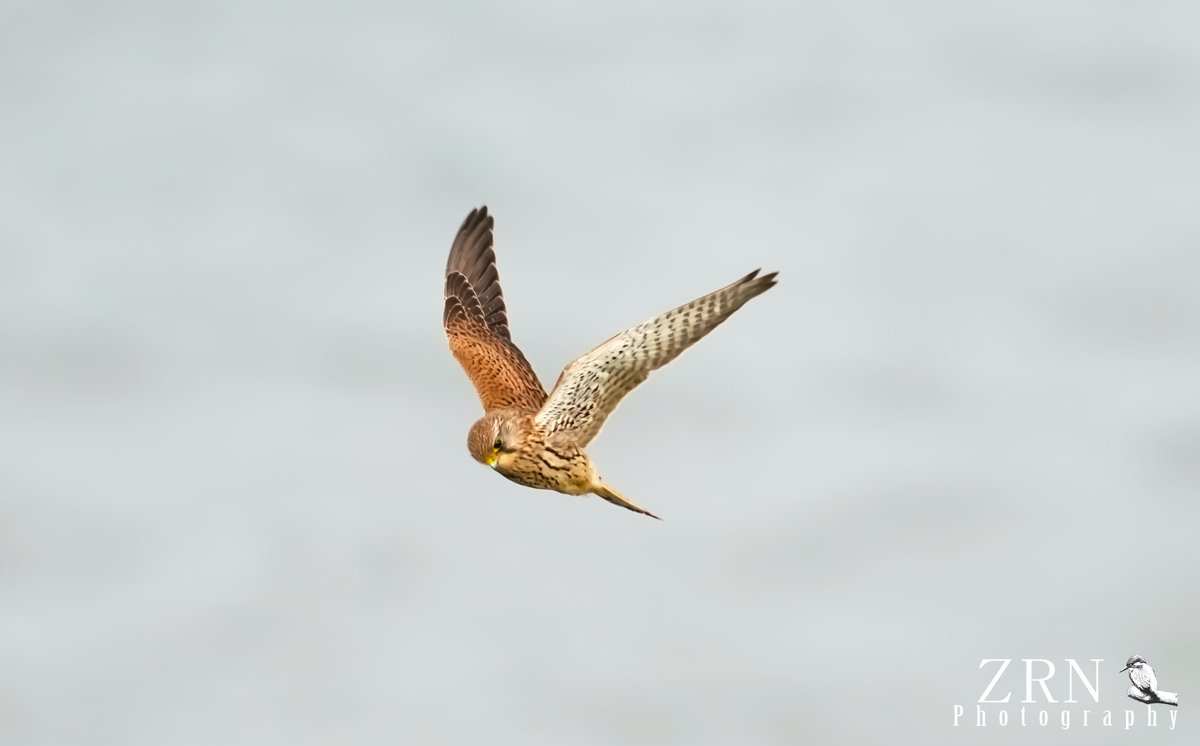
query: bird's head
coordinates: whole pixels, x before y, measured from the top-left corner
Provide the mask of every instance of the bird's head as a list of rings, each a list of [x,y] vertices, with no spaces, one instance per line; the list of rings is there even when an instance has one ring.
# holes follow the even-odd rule
[[[1135,655],[1128,658],[1125,668],[1120,671],[1121,674],[1133,668],[1141,668],[1146,665],[1146,661],[1141,655]]]
[[[473,425],[468,435],[468,450],[475,460],[503,473],[507,471],[506,467],[524,441],[527,431],[520,420],[509,413],[501,412],[494,412],[486,415]]]

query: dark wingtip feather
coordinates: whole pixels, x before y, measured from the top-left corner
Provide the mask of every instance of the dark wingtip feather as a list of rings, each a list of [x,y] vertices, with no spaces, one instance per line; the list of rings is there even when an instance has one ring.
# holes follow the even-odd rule
[[[493,246],[494,218],[489,214],[486,204],[471,210],[457,232],[447,259],[445,272],[447,277],[456,272],[462,274],[475,293],[482,308],[481,318],[492,332],[505,339],[510,339],[507,321],[507,312],[500,284]]]
[[[494,218],[489,214],[486,205],[472,209],[463,221],[455,236],[447,261],[446,272],[466,270],[465,262],[471,257],[485,253],[492,246],[491,233],[494,228]]]
[[[777,284],[777,280],[778,272],[771,272],[765,275],[759,275],[761,268],[751,272],[739,280],[738,284],[745,286],[750,293],[749,297],[755,296],[764,292]]]
[[[460,232],[464,231],[468,226],[473,224],[477,221],[488,218],[488,209],[486,205],[481,205],[471,210],[464,220],[460,228]]]

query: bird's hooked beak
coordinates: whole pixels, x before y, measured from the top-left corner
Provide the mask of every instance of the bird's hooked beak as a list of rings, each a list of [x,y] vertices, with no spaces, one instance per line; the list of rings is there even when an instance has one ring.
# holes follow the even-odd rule
[[[484,463],[488,466],[494,469],[497,462],[498,461],[499,449],[493,448],[485,458]]]

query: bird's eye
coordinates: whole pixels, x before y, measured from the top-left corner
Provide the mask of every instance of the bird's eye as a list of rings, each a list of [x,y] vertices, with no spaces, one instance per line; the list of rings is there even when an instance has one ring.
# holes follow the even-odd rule
[[[499,451],[497,450],[502,450],[502,445],[501,441],[498,439],[493,443],[493,449]]]

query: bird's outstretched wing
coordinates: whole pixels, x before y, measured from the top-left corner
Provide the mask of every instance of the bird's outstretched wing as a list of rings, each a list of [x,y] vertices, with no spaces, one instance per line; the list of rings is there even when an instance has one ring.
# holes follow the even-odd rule
[[[599,432],[605,421],[625,395],[646,379],[652,371],[665,365],[720,324],[749,300],[775,285],[776,272],[759,277],[757,269],[732,284],[683,305],[618,334],[565,367],[549,397],[535,417],[536,422],[549,431],[567,433],[579,446],[586,446]]]
[[[493,219],[485,206],[471,211],[458,231],[451,248],[445,271],[444,327],[451,350],[475,386],[485,411],[508,407],[535,410],[547,399],[545,391],[528,361],[512,341],[493,249]]]

